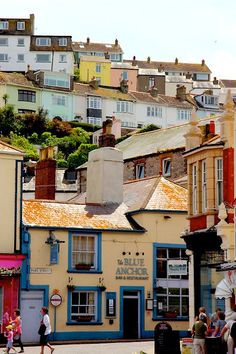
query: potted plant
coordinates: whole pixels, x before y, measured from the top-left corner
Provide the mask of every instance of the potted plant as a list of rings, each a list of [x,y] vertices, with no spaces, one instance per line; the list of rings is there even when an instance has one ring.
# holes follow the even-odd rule
[[[75,285],[71,284],[68,284],[67,286],[68,290],[73,291],[75,289]]]
[[[102,290],[102,292],[106,290],[106,286],[104,285],[100,285],[99,288],[101,292]]]
[[[91,322],[92,320],[92,316],[90,315],[85,315],[83,316],[78,316],[78,317],[77,321],[80,322]]]
[[[75,264],[75,269],[78,270],[90,270],[92,265],[91,264],[81,263],[77,263],[79,264]]]

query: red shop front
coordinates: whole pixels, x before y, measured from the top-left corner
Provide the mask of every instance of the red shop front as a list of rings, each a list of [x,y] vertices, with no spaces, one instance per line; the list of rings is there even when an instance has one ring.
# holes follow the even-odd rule
[[[15,309],[19,307],[20,278],[22,261],[25,257],[22,255],[4,254],[0,254],[0,314],[1,332],[3,332],[5,328],[4,328],[8,321],[10,316],[12,316]]]

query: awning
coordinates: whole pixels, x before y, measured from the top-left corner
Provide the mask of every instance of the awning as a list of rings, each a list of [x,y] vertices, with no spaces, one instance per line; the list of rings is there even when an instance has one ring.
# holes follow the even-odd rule
[[[215,297],[220,299],[225,298],[225,299],[233,297],[232,296],[233,291],[229,282],[225,279],[224,279],[220,281],[216,288],[215,295]]]

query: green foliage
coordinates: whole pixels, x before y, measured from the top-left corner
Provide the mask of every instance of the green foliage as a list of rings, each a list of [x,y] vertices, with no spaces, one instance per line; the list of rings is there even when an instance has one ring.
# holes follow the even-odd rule
[[[68,166],[68,162],[64,159],[57,159],[57,167],[60,168],[67,168]]]
[[[72,131],[72,127],[71,127],[70,123],[64,121],[59,117],[55,117],[52,121],[48,123],[47,128],[48,131],[52,133],[52,135],[56,135],[58,137],[62,137],[70,135]]]
[[[94,132],[100,129],[101,129],[101,127],[97,125],[93,125],[88,123],[79,122],[75,121],[71,121],[69,122],[72,128],[80,127],[82,128],[88,132]]]
[[[97,148],[98,148],[98,146],[94,144],[81,144],[77,150],[73,153],[71,153],[68,157],[68,167],[72,169],[76,168],[84,163],[88,160],[88,156],[89,152]]]
[[[2,97],[3,100],[5,105],[6,106],[8,102],[9,96],[6,92]]]
[[[74,81],[76,81],[76,82],[80,80],[80,72],[79,68],[76,68],[74,71]]]
[[[77,149],[80,145],[81,144],[88,144],[90,141],[90,134],[81,128],[73,128],[71,134],[62,138],[58,139],[57,144],[58,142],[58,147],[59,151],[61,151],[65,157],[66,158],[72,153],[77,150]]]
[[[138,133],[142,133],[146,132],[160,129],[162,127],[152,124],[150,124],[146,126],[138,131],[136,132]]]
[[[36,132],[34,133],[30,136],[29,137],[28,139],[30,143],[35,144],[39,144],[40,141],[37,133]]]
[[[36,148],[31,144],[27,138],[20,136],[12,132],[10,134],[10,144],[21,149],[25,152],[25,160],[30,160],[28,159],[36,160],[39,158]]]
[[[41,138],[40,140],[43,147],[49,146],[53,146],[57,145],[58,141],[58,138],[54,135],[51,134],[51,132],[47,132],[47,131],[43,133],[42,132]]]
[[[40,135],[46,130],[48,122],[47,116],[48,112],[42,108],[40,107],[36,113],[29,113],[18,116],[18,120],[19,132],[22,135],[26,137],[30,136],[34,133],[36,132]]]
[[[12,105],[8,105],[8,104],[1,108],[0,109],[0,134],[2,134],[4,136],[9,136],[9,135],[11,131],[16,132],[17,128],[17,126],[15,118],[14,109]]]
[[[116,140],[116,144],[117,144],[130,137],[132,135],[128,134],[126,135],[124,135],[117,139]]]

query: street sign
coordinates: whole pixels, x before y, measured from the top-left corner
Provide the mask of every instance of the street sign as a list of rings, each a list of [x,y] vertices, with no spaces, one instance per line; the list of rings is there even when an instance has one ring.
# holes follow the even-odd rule
[[[53,294],[52,296],[51,294],[50,301],[51,305],[55,307],[56,307],[60,306],[62,302],[62,298],[61,295],[57,294]]]

